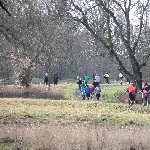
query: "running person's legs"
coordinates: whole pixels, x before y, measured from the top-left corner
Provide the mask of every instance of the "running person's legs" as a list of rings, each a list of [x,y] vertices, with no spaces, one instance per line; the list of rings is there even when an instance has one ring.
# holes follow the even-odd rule
[[[89,101],[90,95],[90,93],[87,93],[86,96]]]
[[[129,93],[129,105],[133,105],[134,103],[135,97],[133,93]]]
[[[143,94],[143,106],[148,106],[148,94]]]
[[[96,94],[97,101],[98,99],[99,101],[100,94]]]

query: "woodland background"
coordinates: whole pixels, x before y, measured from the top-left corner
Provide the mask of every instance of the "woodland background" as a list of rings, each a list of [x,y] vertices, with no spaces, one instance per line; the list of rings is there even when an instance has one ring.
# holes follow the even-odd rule
[[[145,1],[137,0],[133,1],[129,0],[115,1],[117,0],[86,0],[82,1],[70,0],[40,0],[1,0],[0,17],[0,79],[6,80],[13,76],[19,79],[21,83],[23,79],[25,82],[30,83],[33,77],[42,78],[47,71],[51,81],[53,76],[56,71],[61,79],[75,79],[78,75],[82,77],[86,74],[90,77],[96,71],[104,82],[103,76],[106,71],[110,74],[110,80],[118,80],[118,75],[120,71],[124,74],[126,78],[135,79],[139,79],[139,71],[142,72],[142,82],[149,81],[150,61],[149,57],[150,53],[150,31],[149,16],[150,9],[149,0]]]

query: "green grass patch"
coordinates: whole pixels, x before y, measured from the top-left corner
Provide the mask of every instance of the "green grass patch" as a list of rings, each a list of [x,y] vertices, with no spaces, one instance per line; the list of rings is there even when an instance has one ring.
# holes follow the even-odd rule
[[[123,91],[127,91],[125,90],[127,86],[125,85],[111,85],[111,84],[107,86],[105,84],[101,84],[102,90],[101,94],[101,98],[100,98],[101,100],[106,102],[111,103],[117,102],[115,95],[117,93]],[[75,82],[73,82],[67,83],[65,79],[65,81],[58,84],[59,91],[60,89],[63,93],[65,97],[65,99],[70,100],[74,100],[75,98],[75,90],[79,89],[78,88],[78,86],[76,82],[74,81],[76,80],[70,80]],[[90,86],[92,85],[90,84],[89,84]]]
[[[8,143],[0,143],[0,150],[2,150],[12,148],[12,146]]]
[[[39,83],[43,84],[43,79],[41,78],[34,78],[36,77],[32,78],[32,81],[30,81],[34,84],[41,84]]]
[[[140,105],[136,105],[132,107],[130,107],[126,104],[108,103],[104,102],[90,101],[79,101],[71,100],[73,101],[63,100],[48,100],[18,99],[10,99],[4,98],[6,99],[0,99],[0,115],[1,113],[0,119],[1,123],[5,118],[5,121],[7,116],[8,120],[8,123],[15,119],[19,122],[24,122],[40,124],[43,123],[58,124],[76,124],[93,125],[104,124],[122,126],[135,125],[142,126],[146,125],[150,126],[149,118],[150,120],[150,108],[148,107],[141,107]]]
[[[64,85],[61,87],[61,89],[65,97],[65,99],[70,100],[74,100],[75,98],[75,91],[78,87],[78,85],[74,83],[68,83],[70,84],[65,83],[61,83]]]
[[[101,99],[104,100],[106,101],[104,102],[110,102],[108,103],[112,102],[110,103],[115,102],[116,102],[115,94],[122,91],[126,91],[125,90],[127,86],[125,85],[120,86],[122,85],[111,85],[111,84],[107,86],[106,85],[102,85]]]

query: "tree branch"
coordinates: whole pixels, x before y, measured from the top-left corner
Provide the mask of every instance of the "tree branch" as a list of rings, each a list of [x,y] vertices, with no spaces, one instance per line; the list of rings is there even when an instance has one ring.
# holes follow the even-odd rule
[[[108,44],[100,37],[95,33],[89,25],[85,14],[80,7],[76,5],[72,2],[73,6],[78,10],[80,11],[83,17],[80,19],[77,17],[73,17],[74,20],[79,22],[82,23],[95,38],[96,39],[102,43],[107,50],[108,48],[109,56],[110,57],[112,61],[114,61],[117,66],[118,70],[119,70],[128,76],[132,75],[131,74],[131,73],[127,71],[122,62],[117,55],[113,49],[113,45],[111,39],[111,30],[108,24],[108,32],[109,40],[110,40]],[[107,19],[108,22],[107,22],[109,25],[109,16]],[[83,22],[82,20],[83,18]]]
[[[99,2],[99,4],[98,5],[102,7],[103,7],[104,10],[109,14],[110,14],[110,15],[119,29],[120,31],[120,35],[122,40],[125,44],[125,45],[127,48],[128,49],[127,39],[126,39],[124,34],[123,33],[123,26],[121,25],[120,24],[114,14],[110,9],[109,11],[109,7],[108,9],[105,4],[102,0],[98,0]]]
[[[148,8],[149,1],[150,0],[148,0],[146,5],[145,6],[144,8],[143,6],[143,11],[140,18],[140,26],[139,33],[136,40],[135,41],[133,45],[133,48],[132,48],[134,52],[139,42],[141,34],[142,34],[143,21],[144,11],[145,13],[147,6]]]
[[[135,56],[131,47],[129,43],[130,41],[127,39],[129,35],[126,37],[124,33],[123,35],[123,27],[118,21],[114,14],[114,12],[113,12],[108,8],[107,7],[103,1],[102,0],[98,0],[99,2],[99,6],[101,6],[106,12],[110,14],[110,15],[114,21],[115,25],[116,24],[120,31],[120,36],[128,52],[131,63],[133,67],[133,70],[139,70],[140,68],[139,69],[139,64],[135,57]],[[130,23],[129,21],[128,23]],[[129,30],[128,31],[129,33]]]
[[[3,4],[1,0],[0,1],[0,7],[5,10],[8,14],[10,17],[11,15],[4,5]]]
[[[150,47],[149,49],[149,53],[146,55],[144,55],[144,59],[143,60],[140,64],[140,68],[141,68],[146,65],[146,61],[149,59],[150,55]]]
[[[0,32],[3,33],[3,35],[6,37],[7,40],[10,42],[12,41],[10,39],[12,39],[9,37],[10,34],[9,32],[9,29],[3,25],[0,25]],[[6,34],[6,31],[8,34]],[[9,35],[8,35],[9,34]]]
[[[124,13],[125,13],[125,11],[122,6],[117,0],[113,0],[114,2],[115,3],[119,6]]]
[[[95,33],[89,25],[87,20],[86,15],[79,6],[75,5],[73,1],[72,2],[72,3],[75,8],[81,12],[82,16],[82,18],[81,19],[77,17],[73,17],[74,20],[79,22],[83,24],[90,32],[94,37],[98,40],[108,49],[109,49],[109,45],[100,37]]]

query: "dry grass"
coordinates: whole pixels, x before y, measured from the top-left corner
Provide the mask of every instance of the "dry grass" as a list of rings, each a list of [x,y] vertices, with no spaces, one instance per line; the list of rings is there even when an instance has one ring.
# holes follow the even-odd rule
[[[0,97],[3,98],[7,97],[8,98],[17,98],[15,97],[24,98],[33,98],[42,99],[40,98],[45,99],[50,99],[54,100],[53,99],[57,100],[60,99],[64,99],[64,97],[62,93],[58,89],[56,86],[52,86],[52,87],[47,86],[40,84],[42,85],[30,85],[32,86],[28,88],[24,88],[17,85],[5,86],[1,86],[0,89]]]
[[[11,150],[17,150],[15,149],[25,150],[29,149],[34,150],[134,150],[132,149],[139,150],[148,150],[150,149],[150,145],[149,141],[150,137],[150,129],[148,128],[138,128],[134,127],[130,128],[120,128],[105,126],[94,126],[96,127],[88,126],[71,125],[67,126],[58,125],[52,126],[47,125],[35,126],[34,125],[26,126],[15,125],[3,126],[1,124],[0,132],[0,136],[4,138],[0,138],[1,141],[11,143]],[[8,150],[9,146],[4,147]]]
[[[115,94],[116,99],[117,97],[118,102],[124,103],[128,103],[129,95],[126,91],[121,91],[123,92],[119,92]],[[136,94],[135,100],[136,104],[141,104],[142,102],[141,93],[139,92],[137,93]]]

